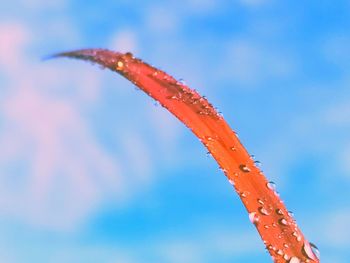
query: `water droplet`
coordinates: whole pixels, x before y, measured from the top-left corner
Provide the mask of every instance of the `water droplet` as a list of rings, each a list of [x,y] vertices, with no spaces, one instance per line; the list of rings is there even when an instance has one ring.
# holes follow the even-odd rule
[[[293,212],[289,211],[288,210],[288,214],[290,217],[294,217],[294,216]]]
[[[219,169],[227,176],[227,170],[223,168],[220,167]]]
[[[186,81],[185,83],[184,79],[179,79],[178,82],[178,84],[182,85],[186,85]]]
[[[259,207],[258,209],[261,214],[264,215],[269,215],[270,213],[267,209],[263,207]]]
[[[244,191],[240,193],[240,196],[243,198],[247,197],[249,194],[249,193],[250,192]]]
[[[236,148],[234,147],[229,148],[233,151],[236,151]]]
[[[319,253],[317,247],[314,246],[314,249],[312,248],[311,243],[307,242],[305,242],[303,246],[303,251],[306,256],[310,259],[315,260],[319,259],[318,258],[314,252],[315,247],[316,249],[319,255]]]
[[[255,213],[257,212],[252,212],[250,213],[249,214],[249,220],[254,224],[258,224],[259,220],[259,216]]]
[[[320,252],[316,245],[310,242],[310,245],[313,252],[315,256],[319,259],[320,259]]]
[[[297,238],[295,239],[299,242],[300,242],[302,238],[301,238],[300,234],[299,236],[297,232],[293,232],[292,235]]]
[[[257,202],[262,205],[264,205],[264,204],[263,200],[259,199],[257,199]]]
[[[243,172],[247,173],[251,171],[246,165],[242,164],[239,166],[239,169]]]
[[[300,263],[301,262],[299,258],[295,257],[292,257],[289,262],[290,263]]]
[[[277,249],[272,245],[268,245],[267,248],[269,250],[275,251]]]
[[[279,223],[282,225],[286,225],[284,226],[288,225],[288,221],[284,218],[283,218],[279,220]]]
[[[213,141],[214,139],[210,136],[206,136],[206,140],[209,141]]]
[[[134,57],[132,53],[131,52],[127,52],[126,51],[125,56],[129,58],[133,58]]]
[[[255,162],[254,160],[254,164],[258,167],[261,167],[261,162],[256,160]]]
[[[124,66],[124,63],[122,61],[118,61],[117,64],[117,65],[116,69],[119,70],[123,70]]]
[[[283,211],[280,209],[276,209],[276,213],[279,215],[283,215]]]
[[[206,154],[207,157],[209,158],[211,155],[212,154],[208,151]]]
[[[276,253],[281,256],[283,255],[283,251],[280,249],[278,249]]]
[[[273,182],[271,181],[267,183],[266,186],[271,190],[275,191],[276,189],[276,184]]]
[[[288,260],[289,258],[290,257],[286,254],[284,254],[283,259]]]

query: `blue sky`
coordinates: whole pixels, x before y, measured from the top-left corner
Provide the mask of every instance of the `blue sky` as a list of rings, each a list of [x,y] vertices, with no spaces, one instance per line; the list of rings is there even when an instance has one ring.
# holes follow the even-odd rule
[[[118,263],[179,262],[187,263],[271,262],[238,197],[199,141],[176,119],[118,75],[78,61],[61,60],[42,62],[40,58],[56,52],[88,47],[99,47],[132,52],[137,56],[181,79],[207,97],[223,114],[251,154],[260,161],[267,177],[274,182],[289,210],[293,211],[296,219],[307,238],[320,248],[322,262],[347,263],[350,256],[350,236],[347,231],[350,218],[350,48],[350,5],[348,1],[306,1],[301,4],[294,1],[254,0],[218,1],[206,0],[129,2],[125,1],[13,0],[2,3],[0,18],[0,263],[45,262],[93,262]]]

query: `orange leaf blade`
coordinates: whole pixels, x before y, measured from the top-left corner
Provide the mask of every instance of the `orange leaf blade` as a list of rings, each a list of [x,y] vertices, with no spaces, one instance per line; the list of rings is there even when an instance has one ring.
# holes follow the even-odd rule
[[[274,188],[274,184],[268,181],[240,142],[237,136],[223,118],[207,100],[196,92],[166,73],[151,66],[136,58],[130,53],[125,54],[101,49],[86,49],[70,52],[60,53],[52,57],[69,57],[91,61],[117,72],[131,81],[147,94],[156,100],[173,114],[190,129],[199,138],[215,159],[240,197],[249,214],[249,218],[256,227],[267,249],[275,262],[288,262],[292,263],[311,262],[320,262],[313,251],[312,246],[304,237],[293,218],[284,205]]]

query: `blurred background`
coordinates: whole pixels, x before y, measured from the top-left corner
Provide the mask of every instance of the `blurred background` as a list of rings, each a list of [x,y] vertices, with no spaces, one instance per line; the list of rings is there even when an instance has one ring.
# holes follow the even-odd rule
[[[14,0],[2,2],[0,12],[0,263],[45,262],[92,263],[126,263],[181,262],[185,263],[272,262],[238,197],[214,161],[195,137],[181,123],[130,83],[116,74],[82,62],[64,59],[42,62],[41,58],[52,53],[89,47],[98,47],[132,52],[137,56],[181,79],[207,97],[223,114],[249,151],[260,162],[267,177],[274,182],[289,210],[293,211],[296,219],[307,238],[319,247],[322,262],[349,263],[350,181],[350,1],[310,1],[242,0],[228,1],[206,0],[166,1],[125,1]]]

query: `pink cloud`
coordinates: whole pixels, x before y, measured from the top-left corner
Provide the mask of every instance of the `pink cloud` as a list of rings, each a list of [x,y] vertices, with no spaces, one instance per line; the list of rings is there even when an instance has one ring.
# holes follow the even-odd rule
[[[137,39],[136,34],[133,30],[127,29],[123,29],[125,30],[118,31],[112,38],[111,44],[110,45],[112,50],[117,50],[121,52],[135,52],[135,54],[138,50],[138,43]]]
[[[45,95],[33,88],[23,87],[12,93],[7,99],[2,109],[6,122],[7,127],[0,137],[1,145],[6,145],[0,152],[1,160],[24,159],[30,162],[26,176],[28,175],[26,191],[22,193],[22,199],[27,201],[30,209],[34,209],[36,215],[49,216],[45,220],[55,224],[56,217],[62,223],[62,215],[70,211],[69,220],[77,219],[84,210],[86,211],[103,196],[102,192],[107,188],[119,196],[123,191],[123,182],[117,159],[106,154],[101,146],[96,143],[94,137],[90,134],[86,124],[75,107],[68,102],[61,100],[56,100]],[[10,195],[19,193],[13,189],[4,189],[7,193],[8,206],[23,209],[15,200],[19,201],[17,197]],[[3,175],[0,179],[5,177],[10,175]],[[47,209],[51,210],[49,214]],[[50,208],[53,203],[54,207]]]
[[[116,203],[122,203],[135,193],[133,184],[149,183],[148,177],[151,165],[141,138],[137,140],[129,139],[124,152],[130,147],[135,150],[129,152],[130,163],[121,163],[120,157],[106,151],[103,145],[99,144],[97,138],[89,127],[89,118],[82,115],[84,109],[99,102],[100,94],[100,82],[97,73],[92,73],[83,67],[76,72],[70,68],[68,64],[45,64],[29,60],[25,49],[31,42],[30,34],[26,27],[18,23],[0,24],[0,33],[9,35],[0,45],[0,69],[9,77],[9,84],[0,104],[0,165],[1,169],[0,180],[0,214],[11,217],[15,216],[26,222],[55,229],[68,229],[73,228],[90,214],[104,201],[111,199]],[[141,168],[134,173],[144,176],[138,180],[121,173],[130,170],[132,166]]]
[[[31,37],[29,32],[22,25],[18,23],[8,22],[10,23],[0,23],[0,33],[1,37],[0,46],[0,70],[7,72],[11,71],[19,67],[20,67],[21,59],[23,56],[24,51],[23,50],[24,46],[29,42]]]

